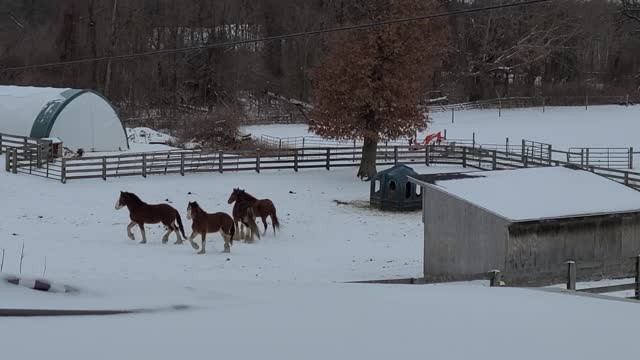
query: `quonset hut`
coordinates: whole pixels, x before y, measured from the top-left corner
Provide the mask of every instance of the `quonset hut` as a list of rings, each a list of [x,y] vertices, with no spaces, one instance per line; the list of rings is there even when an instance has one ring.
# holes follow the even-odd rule
[[[109,101],[97,92],[90,90],[47,88],[10,86],[0,86],[0,133],[36,138],[59,138],[66,147],[73,150],[82,149],[88,152],[113,151],[123,151],[129,148],[128,141],[124,127],[114,108]]]

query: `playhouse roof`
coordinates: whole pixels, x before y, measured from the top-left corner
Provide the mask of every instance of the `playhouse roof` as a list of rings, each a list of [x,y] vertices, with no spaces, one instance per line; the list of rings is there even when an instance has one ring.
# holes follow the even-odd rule
[[[468,202],[509,220],[516,222],[556,218],[601,215],[605,214],[640,211],[640,192],[590,172],[563,167],[535,168],[468,173],[463,175],[438,178],[429,175],[412,177],[419,184],[432,187]]]

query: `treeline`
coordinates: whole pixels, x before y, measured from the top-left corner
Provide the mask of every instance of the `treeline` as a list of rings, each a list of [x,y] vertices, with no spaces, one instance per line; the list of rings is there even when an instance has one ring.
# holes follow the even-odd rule
[[[427,98],[447,97],[448,101],[468,101],[506,96],[582,96],[586,93],[611,95],[638,94],[640,67],[640,13],[637,1],[565,0],[538,5],[515,7],[449,18],[451,33],[446,58],[432,76]],[[352,13],[358,0],[223,0],[207,1],[185,0],[0,0],[0,67],[7,68],[206,45],[280,35],[355,23],[359,17]],[[284,97],[312,103],[309,73],[324,54],[325,36],[315,35],[300,38],[142,57],[33,70],[0,72],[0,81],[4,84],[91,88],[106,94],[126,117],[175,117],[184,112],[217,109],[238,113],[245,117],[279,115]],[[449,11],[517,2],[508,0],[447,0],[442,5]],[[381,13],[378,18],[384,21],[388,14]],[[380,2],[383,9],[385,0],[370,0]]]

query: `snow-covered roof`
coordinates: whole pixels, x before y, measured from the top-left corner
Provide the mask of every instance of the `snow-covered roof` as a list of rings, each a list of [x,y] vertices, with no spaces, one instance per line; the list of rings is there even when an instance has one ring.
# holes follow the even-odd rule
[[[417,179],[423,186],[431,186],[509,220],[516,222],[544,219],[599,215],[611,213],[619,213],[640,211],[640,192],[590,172],[562,167],[544,167],[513,170],[474,172],[472,177],[466,177],[441,180],[437,179],[431,183]]]
[[[0,113],[2,117],[2,121],[1,132],[15,135],[26,136],[30,136],[34,122],[40,113],[51,101],[64,99],[62,93],[71,89],[13,86],[0,86]]]

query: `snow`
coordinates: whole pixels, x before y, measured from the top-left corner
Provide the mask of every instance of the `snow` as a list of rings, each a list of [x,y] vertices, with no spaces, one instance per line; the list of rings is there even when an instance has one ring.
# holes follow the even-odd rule
[[[437,181],[435,186],[445,192],[474,204],[509,220],[520,221],[622,212],[640,211],[640,193],[632,189],[590,172],[562,167],[546,167],[512,170],[481,172],[474,174],[479,177],[450,180]]]
[[[24,243],[23,273],[78,287],[81,291],[75,294],[49,294],[0,283],[0,307],[75,309],[120,309],[133,308],[166,309],[173,305],[188,305],[188,310],[102,317],[2,318],[0,338],[5,358],[39,359],[64,354],[66,359],[163,359],[216,357],[235,359],[381,359],[410,358],[461,359],[630,358],[634,355],[635,325],[640,319],[636,304],[544,292],[528,289],[488,288],[485,281],[424,286],[344,284],[348,281],[422,276],[423,230],[420,213],[385,213],[366,208],[370,185],[355,179],[356,168],[343,169],[211,174],[73,181],[66,184],[24,175],[13,175],[0,170],[0,249],[5,249],[4,274],[19,273],[21,248]],[[232,210],[226,201],[233,187],[240,187],[261,198],[274,200],[283,229],[275,237],[272,232],[254,244],[234,243],[231,254],[223,254],[220,234],[208,235],[207,254],[199,257],[189,245],[160,244],[164,229],[158,225],[147,225],[148,245],[127,240],[125,228],[129,221],[126,208],[116,212],[114,206],[119,190],[133,191],[150,203],[169,202],[179,210],[189,233],[185,212],[188,201],[197,200],[208,212]],[[574,194],[596,185],[601,191],[588,193],[595,201],[620,209],[637,200],[618,185],[607,186],[594,176],[583,177],[572,170],[561,169],[562,173],[530,173],[539,181],[554,181],[561,190],[570,181],[587,181],[586,185],[574,183]],[[478,184],[490,180],[501,183],[500,192],[512,194],[504,201],[524,198],[540,187],[505,178],[542,168],[497,173],[481,173],[488,178],[472,180]],[[489,142],[504,135],[501,121],[491,129],[457,114],[457,135],[479,127]],[[306,135],[306,125],[247,128],[255,136],[263,133],[281,137]],[[415,166],[419,174],[462,170],[456,167],[431,168]],[[167,145],[133,144],[131,151],[158,149]],[[495,188],[472,192],[482,200]],[[572,205],[555,201],[553,210]],[[558,123],[547,131],[570,128]],[[513,133],[527,130],[511,127]],[[351,203],[338,206],[334,200]]]
[[[64,99],[61,93],[68,89],[47,88],[12,86],[0,86],[0,112],[2,115],[2,120],[0,120],[0,133],[4,133],[21,136],[29,136],[34,122],[38,115],[50,101],[58,99]]]
[[[155,130],[145,127],[138,127],[134,128],[126,128],[127,135],[129,139],[130,144],[142,144],[159,143],[168,144],[175,141],[175,138],[171,136]]]
[[[472,139],[474,132],[478,144],[505,144],[507,137],[513,145],[524,139],[553,144],[554,148],[566,150],[572,147],[634,147],[640,150],[640,139],[637,135],[640,130],[640,106],[627,107],[615,105],[610,106],[591,106],[586,111],[584,107],[546,107],[544,114],[541,108],[515,109],[504,109],[500,118],[497,109],[459,111],[455,113],[455,123],[451,124],[451,112],[441,112],[428,114],[432,120],[427,130],[417,137],[422,138],[428,134],[446,130],[448,139]],[[304,123],[294,125],[265,125],[244,127],[244,131],[258,138],[262,135],[282,137],[314,136]]]

